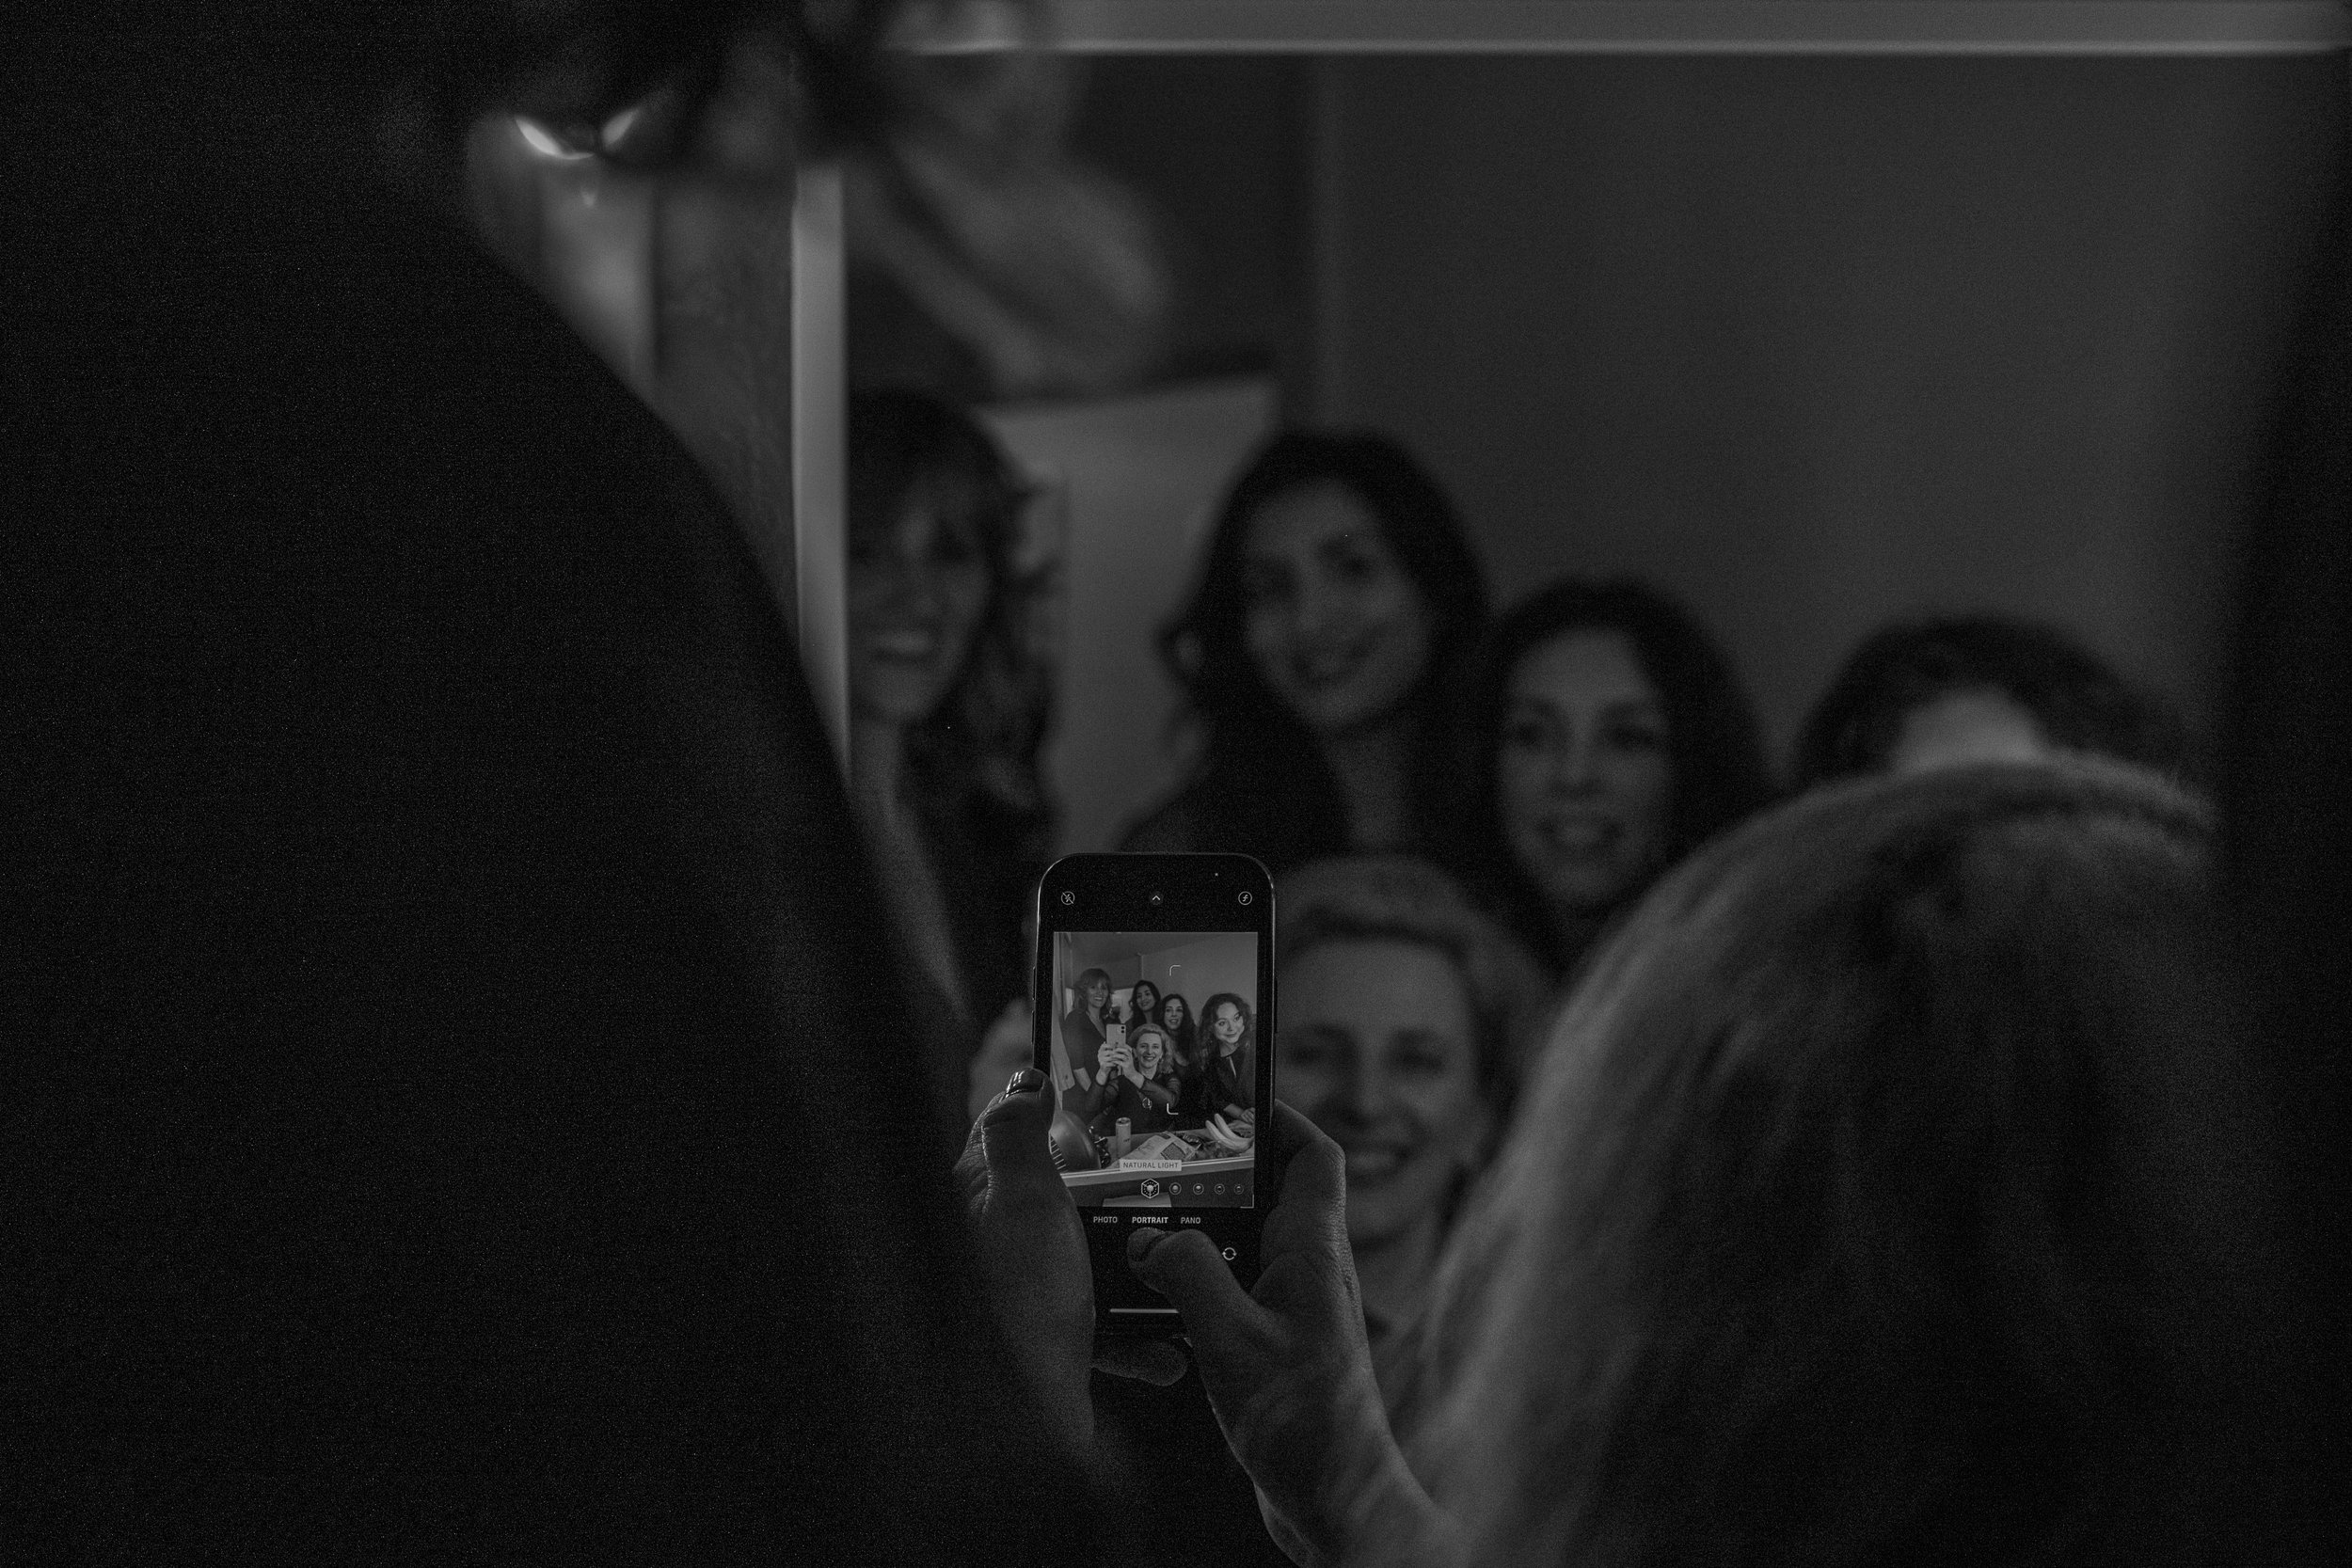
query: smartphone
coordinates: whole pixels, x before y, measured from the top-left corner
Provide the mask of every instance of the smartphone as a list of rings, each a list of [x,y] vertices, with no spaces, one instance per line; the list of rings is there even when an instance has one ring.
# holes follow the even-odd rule
[[[1056,1083],[1059,1101],[1051,1134],[1054,1159],[1078,1208],[1092,1264],[1098,1329],[1113,1334],[1168,1335],[1181,1330],[1176,1309],[1135,1276],[1125,1260],[1128,1238],[1137,1227],[1200,1228],[1216,1243],[1246,1290],[1257,1280],[1263,1218],[1275,1195],[1266,1137],[1275,1087],[1273,886],[1264,866],[1248,856],[1221,854],[1079,854],[1056,861],[1040,880],[1036,929],[1033,1065]],[[1119,1000],[1150,980],[1162,999],[1153,1018],[1120,1018]]]

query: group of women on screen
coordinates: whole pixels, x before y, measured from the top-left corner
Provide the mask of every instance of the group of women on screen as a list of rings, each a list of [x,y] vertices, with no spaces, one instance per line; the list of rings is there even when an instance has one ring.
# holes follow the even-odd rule
[[[1098,1136],[1109,1136],[1122,1121],[1133,1134],[1202,1127],[1211,1115],[1248,1118],[1255,1106],[1255,1022],[1250,1001],[1230,991],[1214,994],[1203,1003],[1197,1021],[1186,997],[1140,978],[1122,999],[1115,997],[1110,974],[1096,966],[1076,976],[1072,1006],[1062,1014],[1061,1032],[1076,1090],[1069,1109]]]

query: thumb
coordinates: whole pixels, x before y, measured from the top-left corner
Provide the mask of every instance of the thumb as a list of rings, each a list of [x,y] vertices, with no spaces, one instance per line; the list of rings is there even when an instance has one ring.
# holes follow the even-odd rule
[[[1057,1104],[1057,1092],[1050,1078],[1032,1068],[1014,1074],[1006,1091],[995,1099],[978,1119],[972,1136],[981,1147],[991,1182],[1045,1180],[1059,1186],[1058,1172],[1053,1162],[1049,1139]]]
[[[1177,1306],[1189,1336],[1205,1344],[1214,1344],[1263,1315],[1263,1309],[1246,1293],[1208,1236],[1198,1229],[1173,1232],[1143,1229],[1131,1236],[1128,1245],[1130,1266],[1138,1278]]]

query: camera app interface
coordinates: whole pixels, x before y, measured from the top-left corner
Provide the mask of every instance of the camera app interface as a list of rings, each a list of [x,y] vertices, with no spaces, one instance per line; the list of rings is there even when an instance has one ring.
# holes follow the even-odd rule
[[[1078,1204],[1112,1208],[1252,1208],[1256,1065],[1257,936],[1248,932],[1056,932],[1052,1068],[1061,1099],[1052,1136],[1055,1160]]]

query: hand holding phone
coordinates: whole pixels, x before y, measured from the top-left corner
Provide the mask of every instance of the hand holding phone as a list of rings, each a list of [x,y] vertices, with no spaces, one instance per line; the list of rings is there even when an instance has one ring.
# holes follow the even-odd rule
[[[1136,1231],[1127,1248],[1136,1274],[1178,1306],[1194,1360],[1230,1448],[1256,1485],[1269,1530],[1294,1562],[1352,1562],[1374,1558],[1449,1568],[1464,1560],[1458,1532],[1405,1466],[1375,1379],[1345,1227],[1344,1161],[1338,1146],[1286,1105],[1269,1117],[1271,1152],[1282,1174],[1281,1196],[1263,1226],[1263,1273],[1246,1292],[1214,1247],[1184,1232]]]
[[[1225,1031],[1226,1092],[1264,1101],[1274,1093],[1273,887],[1263,866],[1247,857],[1227,855],[1079,855],[1055,863],[1040,882],[1035,983],[1040,995],[1084,994],[1162,975],[1161,997],[1183,996],[1188,1015],[1215,1017]],[[1150,1143],[1149,1152],[1062,1173],[1089,1244],[1098,1329],[1106,1334],[1168,1335],[1176,1331],[1176,1313],[1165,1298],[1145,1287],[1125,1264],[1125,1239],[1138,1230],[1200,1230],[1238,1278],[1255,1280],[1263,1202],[1272,1199],[1267,1155],[1244,1138],[1215,1136],[1205,1118],[1224,1105],[1187,1102],[1177,1085],[1145,1079],[1130,1028],[1106,1022],[1090,1064],[1100,1076],[1087,1104],[1098,1117],[1114,1073],[1148,1101],[1152,1132],[1174,1134]],[[1035,1034],[1033,1066],[1056,1078],[1067,1064],[1060,1035],[1041,1023]],[[1247,1069],[1249,1084],[1231,1083],[1236,1069]]]

